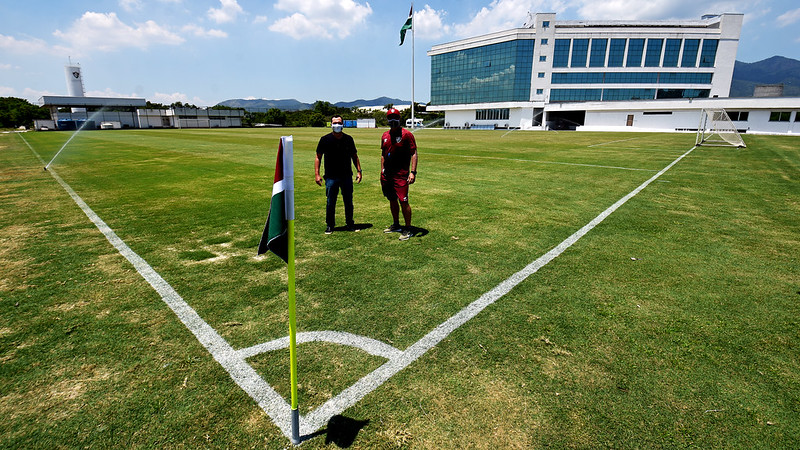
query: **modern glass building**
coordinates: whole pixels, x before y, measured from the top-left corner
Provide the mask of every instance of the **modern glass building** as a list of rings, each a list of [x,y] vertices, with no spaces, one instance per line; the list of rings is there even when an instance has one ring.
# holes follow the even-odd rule
[[[728,97],[743,16],[739,14],[711,15],[692,21],[557,21],[554,13],[541,13],[529,16],[527,25],[519,28],[434,46],[428,53],[431,58],[431,110],[446,111],[446,123],[451,127],[488,127],[538,128],[547,126],[549,111],[566,102],[593,102]]]

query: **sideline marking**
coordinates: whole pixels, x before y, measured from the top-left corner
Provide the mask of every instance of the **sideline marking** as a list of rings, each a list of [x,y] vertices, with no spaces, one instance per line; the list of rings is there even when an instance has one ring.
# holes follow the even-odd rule
[[[623,205],[697,148],[694,146],[646,181],[602,212],[591,221],[552,249],[484,294],[403,351],[372,339],[339,332],[316,332],[303,334],[306,342],[335,339],[337,343],[370,349],[382,356],[387,357],[388,361],[307,415],[300,417],[300,428],[301,440],[307,438],[325,425],[332,417],[345,411],[406,367],[415,361],[461,326],[477,315],[561,254]],[[287,438],[291,437],[290,415],[291,411],[289,403],[258,375],[246,361],[246,357],[281,348],[288,337],[236,351],[186,303],[168,283],[122,241],[54,171],[50,170],[50,174],[67,192],[107,239],[135,268],[156,291],[200,342],[225,369],[236,383],[255,400]],[[22,136],[23,140],[38,159],[44,161]],[[360,342],[352,343],[353,338]]]
[[[498,157],[469,155],[459,155],[442,153],[428,152],[424,152],[424,154],[431,155],[435,155],[453,157],[469,158],[488,159],[536,163],[541,164],[548,164],[563,165],[599,168],[623,170],[657,172],[657,170],[651,169],[632,168],[612,166],[598,165],[575,163],[560,162],[536,160]]]

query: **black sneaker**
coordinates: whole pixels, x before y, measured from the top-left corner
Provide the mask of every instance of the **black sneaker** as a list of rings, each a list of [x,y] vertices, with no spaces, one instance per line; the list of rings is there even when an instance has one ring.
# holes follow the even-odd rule
[[[402,231],[399,238],[400,241],[405,241],[410,239],[413,235],[412,231],[407,229],[406,229]]]
[[[327,226],[325,230],[325,234],[328,235],[332,233],[333,232],[333,228],[329,226]]]
[[[399,224],[392,224],[391,226],[383,230],[384,233],[400,232],[403,230],[402,229]]]

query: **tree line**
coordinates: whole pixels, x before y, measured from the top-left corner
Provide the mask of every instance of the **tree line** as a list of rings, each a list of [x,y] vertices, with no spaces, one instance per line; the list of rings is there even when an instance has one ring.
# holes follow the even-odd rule
[[[316,101],[310,110],[286,111],[276,108],[272,108],[262,112],[246,111],[243,120],[243,126],[252,127],[261,124],[291,127],[325,127],[333,115],[340,115],[344,120],[375,119],[377,127],[388,127],[385,111],[380,110],[374,111],[357,108],[338,107],[326,101]],[[21,126],[32,128],[35,120],[46,120],[51,118],[48,108],[34,105],[23,99],[11,97],[0,97],[0,128],[17,128]],[[177,102],[167,105],[147,101],[146,106],[149,109],[199,108],[192,104]],[[429,113],[425,111],[426,105],[415,103],[416,117],[424,117],[426,121],[443,117],[445,113]],[[231,110],[244,109],[217,105],[209,108],[215,110]],[[400,111],[403,121],[411,117],[411,108]],[[394,106],[388,103],[384,109]]]

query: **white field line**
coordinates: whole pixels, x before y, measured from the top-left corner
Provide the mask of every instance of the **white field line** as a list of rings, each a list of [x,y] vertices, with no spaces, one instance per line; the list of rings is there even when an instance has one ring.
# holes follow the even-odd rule
[[[527,162],[541,164],[548,164],[561,165],[576,166],[596,168],[623,170],[637,171],[656,172],[656,170],[650,169],[632,168],[612,166],[598,165],[575,163],[560,162],[536,160],[499,157],[487,156],[465,155],[460,155],[432,152],[424,152],[424,154],[431,155],[466,158],[485,159]]]
[[[633,137],[635,138],[630,138],[626,139],[618,140],[602,143],[586,146],[590,148],[595,147],[602,146],[614,143],[629,141],[639,139],[641,139],[641,137]]]
[[[308,436],[321,428],[334,416],[341,413],[358,402],[397,373],[415,361],[461,326],[502,297],[523,281],[557,257],[629,200],[648,186],[694,150],[693,147],[645,182],[608,208],[583,227],[549,251],[471,303],[402,352],[388,345],[372,339],[339,332],[315,332],[297,334],[300,342],[320,341],[333,342],[361,348],[371,354],[388,358],[387,362],[304,417],[300,418],[300,436]],[[140,257],[129,248],[83,201],[60,177],[51,170],[51,175],[57,180],[116,249],[125,257],[162,297],[167,304],[220,364],[228,371],[234,381],[251,396],[281,430],[287,438],[291,437],[291,412],[289,404],[279,395],[252,368],[244,359],[264,352],[286,347],[288,343],[288,337],[236,351],[212,328]],[[44,162],[24,138],[26,144],[40,161]]]
[[[112,245],[134,266],[137,271],[154,289],[184,324],[230,375],[235,382],[255,400],[287,437],[291,437],[291,426],[290,421],[291,407],[269,384],[265,382],[251,366],[210,326],[191,308],[169,284],[142,258],[128,247],[110,228],[52,168],[47,171],[64,189]],[[23,137],[23,140],[38,159],[43,162],[40,156]]]
[[[402,352],[399,357],[393,358],[315,410],[305,416],[306,425],[311,427],[300,432],[312,433],[323,426],[332,417],[346,410],[431,349],[462,325],[509,292],[516,286],[557,257],[624,204],[661,176],[696,148],[693,147],[646,181],[605,210],[583,227],[549,251],[477,299]]]

